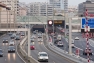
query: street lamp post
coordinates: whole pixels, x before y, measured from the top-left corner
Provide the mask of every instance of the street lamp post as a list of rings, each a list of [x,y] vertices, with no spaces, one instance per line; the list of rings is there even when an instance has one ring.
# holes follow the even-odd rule
[[[71,24],[72,18],[69,17],[69,42],[68,40],[69,44],[69,53],[71,56],[72,52],[71,44],[72,38],[72,28]]]
[[[53,28],[53,35],[54,37],[54,0],[53,1],[53,26],[52,24]],[[53,42],[54,42],[54,38],[53,37]]]

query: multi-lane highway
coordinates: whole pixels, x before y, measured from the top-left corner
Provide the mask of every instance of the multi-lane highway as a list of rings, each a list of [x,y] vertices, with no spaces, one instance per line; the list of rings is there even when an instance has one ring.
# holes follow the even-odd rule
[[[44,41],[43,42],[38,42],[37,38],[38,39],[37,37],[34,42],[35,48],[35,50],[31,50],[31,55],[34,59],[38,60],[38,52],[47,52],[49,56],[49,61],[46,63],[74,63],[74,62],[61,56],[57,54],[52,52],[45,47],[43,43],[44,42],[45,42],[45,37],[44,39],[43,37]],[[25,49],[26,51],[27,49],[27,44]],[[42,63],[43,63],[43,62],[42,61]],[[44,61],[44,63],[45,63],[45,62]]]
[[[72,33],[72,39],[75,39],[75,37],[79,37],[79,40],[74,40],[74,42],[75,48],[72,48],[72,52],[75,54],[76,54],[76,50],[79,48],[80,51],[78,52],[81,54],[78,54],[82,57],[87,59],[87,56],[83,55],[83,51],[86,47],[86,42],[85,38],[83,38],[81,33]],[[68,42],[66,42],[64,38],[62,38],[63,44],[64,42],[64,47],[58,47],[64,50],[68,51]],[[94,43],[93,43],[89,41],[90,45],[89,45],[93,53],[93,55],[94,55],[94,47],[92,46]],[[94,61],[94,56],[93,56],[90,56],[90,59]]]
[[[0,63],[24,63],[19,57],[17,53],[18,52],[12,53],[8,53],[8,43],[3,43],[3,39],[5,38],[9,38],[8,39],[9,42],[11,40],[9,36],[7,35],[6,35],[0,38],[0,49],[4,50],[3,51],[4,56],[2,57],[0,57]],[[21,41],[17,40],[19,41],[15,41],[15,47],[16,49],[17,44]]]

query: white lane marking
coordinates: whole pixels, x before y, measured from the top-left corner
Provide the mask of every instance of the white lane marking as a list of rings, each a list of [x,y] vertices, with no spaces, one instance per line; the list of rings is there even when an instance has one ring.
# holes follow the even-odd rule
[[[55,63],[54,60],[53,63]]]
[[[17,46],[16,45],[16,50],[17,54],[21,60],[25,63],[26,63],[19,54],[17,50]]]
[[[93,48],[94,46],[94,41],[90,39],[89,42],[89,43]]]
[[[6,62],[6,59],[5,60]]]

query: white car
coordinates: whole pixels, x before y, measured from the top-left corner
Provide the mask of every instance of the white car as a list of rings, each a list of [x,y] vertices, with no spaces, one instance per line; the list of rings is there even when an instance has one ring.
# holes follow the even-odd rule
[[[75,40],[79,40],[79,38],[77,37],[75,37]]]
[[[44,40],[41,38],[37,38],[39,39],[37,40],[42,42]]]
[[[31,42],[34,42],[34,38],[31,38]]]
[[[9,44],[10,46],[13,45],[11,46],[15,45],[14,41],[10,41]]]
[[[36,38],[36,36],[34,35],[31,36],[32,38]]]
[[[48,54],[45,52],[39,52],[38,55],[38,61],[47,61],[48,63]]]

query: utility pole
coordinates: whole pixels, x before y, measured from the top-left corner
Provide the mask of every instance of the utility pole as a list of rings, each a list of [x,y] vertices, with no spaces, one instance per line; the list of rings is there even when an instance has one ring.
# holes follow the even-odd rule
[[[28,29],[28,58],[30,55],[30,29]]]
[[[53,38],[54,36],[54,0],[53,1]],[[53,44],[54,42],[54,37],[53,39]]]
[[[72,38],[72,28],[71,24],[72,18],[69,18],[69,42],[68,40],[69,44],[69,53],[71,56],[72,52],[71,44]]]

